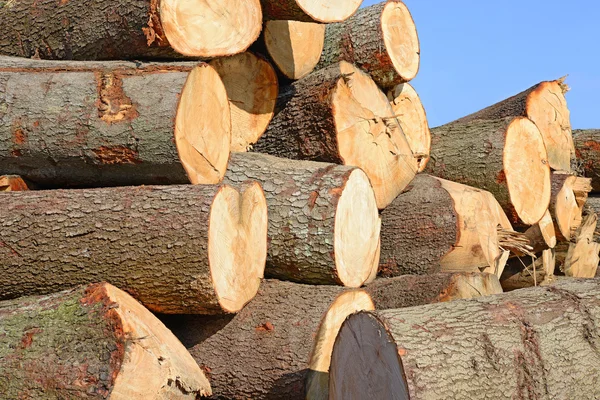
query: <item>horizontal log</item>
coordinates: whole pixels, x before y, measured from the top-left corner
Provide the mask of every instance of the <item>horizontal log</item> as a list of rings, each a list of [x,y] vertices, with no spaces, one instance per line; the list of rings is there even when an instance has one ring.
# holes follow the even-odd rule
[[[577,165],[578,172],[584,176],[592,179],[592,187],[593,192],[600,192],[600,130],[596,129],[590,130],[573,130],[573,137],[578,167]]]
[[[157,318],[129,295],[109,284],[102,283],[77,288],[45,296],[27,297],[0,302],[0,392],[4,399],[28,398],[33,399],[66,398],[123,399],[194,399],[212,394],[208,380],[182,344],[176,338]]]
[[[216,184],[221,180],[226,169],[231,137],[231,119],[227,93],[217,72],[208,64],[186,63],[68,62],[41,61],[0,57],[0,103],[6,104],[6,111],[0,114],[0,172],[7,174],[16,174],[42,187],[88,187],[126,185],[194,183]]]
[[[154,58],[167,59],[183,55],[197,57],[214,57],[230,55],[245,51],[259,36],[262,25],[262,14],[259,0],[196,0],[183,3],[173,0],[131,0],[126,2],[92,3],[79,1],[21,0],[0,8],[0,19],[4,22],[0,27],[0,54],[29,58],[93,60]]]
[[[266,256],[267,211],[264,196],[259,184],[252,183],[238,191],[230,186],[201,185],[38,191],[0,193],[0,228],[2,232],[0,251],[0,299],[8,299],[26,295],[51,293],[81,284],[106,281],[128,292],[153,311],[167,313],[196,313],[213,314],[237,312],[255,295],[263,275]]]
[[[594,399],[600,397],[600,354],[597,349],[600,332],[600,280],[571,280],[548,287],[525,289],[502,295],[403,309],[356,313],[349,317],[341,327],[333,351],[330,370],[330,398],[347,400],[373,398],[385,399],[438,400],[451,398],[458,400],[488,398],[501,399],[534,398]]]
[[[314,22],[329,23],[343,21],[350,17],[359,7],[363,0],[260,0],[262,7],[265,20],[291,20],[309,22]]]

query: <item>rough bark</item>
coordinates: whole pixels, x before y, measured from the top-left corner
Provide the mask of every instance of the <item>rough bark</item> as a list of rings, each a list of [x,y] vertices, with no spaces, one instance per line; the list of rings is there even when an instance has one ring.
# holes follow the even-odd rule
[[[398,84],[412,80],[418,74],[420,57],[420,45],[415,25],[406,6],[399,0],[391,0],[382,2],[360,10],[345,22],[330,24],[326,27],[325,42],[322,55],[316,69],[324,68],[342,60],[352,63],[369,73],[377,84],[385,90]],[[393,20],[386,24],[384,13],[395,13],[397,8],[405,18],[389,17]]]
[[[418,168],[417,162],[385,96],[367,75],[344,61],[324,69],[317,71],[281,90],[276,108],[276,114],[266,132],[256,144],[252,150],[285,158],[337,163],[357,166],[364,170],[371,180],[380,210],[390,203],[412,179]]]
[[[291,20],[309,22],[314,22],[329,23],[343,21],[350,17],[359,7],[363,0],[321,0],[317,1],[313,0],[261,0],[263,12],[263,16],[265,20]]]
[[[584,176],[592,179],[592,184],[593,192],[600,192],[600,130],[596,129],[590,130],[577,130],[573,131],[573,136],[575,148],[575,152],[577,159],[577,163],[575,170]]]
[[[475,272],[489,267],[493,271],[503,265],[496,265],[502,253],[498,242],[497,233],[498,224],[511,231],[510,224],[495,202],[490,203],[491,196],[485,195],[483,191],[443,180],[424,174],[416,176],[406,190],[401,194],[381,213],[382,221],[380,266],[379,271],[382,276],[389,277],[407,274],[427,275],[442,271],[461,271]]]
[[[516,226],[527,226],[538,222],[546,211],[550,200],[550,172],[539,133],[531,121],[523,118],[486,119],[480,118],[472,119],[468,117],[464,120],[459,120],[431,130],[432,138],[431,156],[425,171],[435,176],[489,191],[494,195],[506,213],[511,223]],[[518,131],[521,127],[528,130],[527,136],[518,133],[510,134],[512,138],[509,142],[509,130]],[[506,164],[507,154],[512,154],[515,162],[511,165]],[[530,151],[536,149],[540,151]]]
[[[207,64],[189,63],[166,64],[156,63],[143,64],[131,62],[64,62],[40,61],[0,57],[0,169],[3,173],[20,175],[42,187],[89,187],[123,185],[192,183],[217,183],[222,177],[214,169],[225,169],[227,154],[216,157],[206,154],[184,154],[192,165],[199,162],[208,163],[205,178],[187,173],[181,161],[175,134],[181,94],[186,93],[188,75],[196,66],[206,73],[211,73]],[[222,121],[223,129],[217,133],[224,138],[218,149],[227,153],[230,127],[229,104],[223,104],[222,115],[213,115],[214,121]],[[220,81],[215,83],[213,97],[208,101],[197,95],[198,106],[208,106],[220,99],[227,103],[225,90]],[[206,128],[203,123],[197,123],[194,134]],[[181,119],[187,118],[182,111]],[[195,146],[200,153],[203,148]]]
[[[5,191],[3,192],[14,191],[21,191],[28,190],[28,187],[21,177],[14,175],[5,175],[0,177],[0,192]]]
[[[494,398],[499,399],[595,399],[600,397],[600,327],[600,280],[573,280],[548,287],[522,290],[503,295],[412,308],[361,313],[351,316],[342,326],[334,347],[330,372],[330,398],[348,400],[370,398],[409,399],[418,400]]]
[[[164,321],[181,340],[201,367],[207,374],[216,399],[279,399],[286,400],[316,398],[307,395],[305,384],[308,377],[316,382],[326,378],[327,372],[315,369],[319,361],[328,367],[331,348],[337,330],[347,315],[360,309],[373,309],[369,298],[363,291],[349,290],[332,286],[310,286],[272,280],[267,280],[262,284],[256,297],[238,314],[232,319],[221,319],[208,322],[197,316],[172,316]],[[325,333],[320,331],[326,316],[331,309],[338,310],[333,304],[345,293],[361,293],[365,301],[365,308],[351,306],[344,310],[343,301],[339,303],[341,307],[337,314],[338,326],[333,326],[326,336],[332,336],[330,346],[317,347],[315,343]],[[318,360],[322,353],[325,359]]]
[[[366,286],[365,290],[371,297],[377,310],[403,308],[456,300],[490,295],[502,293],[502,289],[496,275],[485,273],[438,273],[429,275],[405,275],[388,279],[378,279]]]
[[[45,296],[25,297],[0,303],[0,396],[4,399],[65,399],[69,398],[118,399],[194,399],[211,394],[210,386],[204,374],[183,346],[159,320],[127,294],[108,284],[104,283],[81,287]]]
[[[235,190],[227,186],[197,185],[153,187],[149,186],[97,189],[34,191],[0,193],[3,206],[0,210],[0,266],[4,272],[0,278],[0,298],[8,299],[26,295],[45,294],[91,282],[106,281],[128,292],[153,311],[169,313],[200,313],[213,314],[238,311],[226,309],[228,304],[217,292],[218,278],[213,270],[216,261],[211,257],[209,236],[214,229],[223,232],[236,227],[222,226],[210,226],[212,206]],[[242,269],[251,269],[249,262],[261,248],[247,248],[243,263],[232,266],[239,274]],[[256,287],[262,275],[262,269],[259,274],[236,286]],[[228,295],[234,296],[236,285]]]
[[[178,53],[196,57],[213,57],[233,54],[244,51],[260,34],[262,16],[258,0],[243,0],[225,3],[221,1],[203,2],[193,2],[198,15],[188,14],[190,9],[180,10],[176,2],[171,0],[132,0],[125,2],[98,2],[35,0],[6,1],[0,8],[0,54],[31,58],[77,60],[95,60],[156,58],[167,59],[182,56]],[[215,32],[211,35],[206,32],[211,27],[220,27],[223,33]],[[201,17],[204,27],[192,26]],[[196,16],[194,21],[187,22],[186,17],[193,20]]]
[[[236,185],[249,179],[261,182],[266,196],[269,216],[267,265],[265,271],[265,276],[309,284],[328,284],[361,287],[377,267],[380,223],[374,196],[366,177],[358,168],[305,161],[293,161],[256,153],[232,153],[224,182]],[[358,193],[345,195],[352,196],[353,214],[344,217],[358,222],[353,226],[341,225],[341,200],[351,176],[357,174],[366,182],[365,187],[360,187]],[[345,243],[350,236],[353,244],[351,249],[346,249]]]

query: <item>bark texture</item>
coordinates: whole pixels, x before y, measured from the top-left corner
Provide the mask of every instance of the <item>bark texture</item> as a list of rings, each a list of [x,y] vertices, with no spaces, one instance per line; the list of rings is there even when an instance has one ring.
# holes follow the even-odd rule
[[[485,273],[439,273],[428,275],[405,275],[388,279],[378,279],[367,285],[365,289],[372,299],[377,310],[393,309],[418,306],[429,304],[490,295],[502,293],[502,289],[496,275]]]
[[[353,315],[343,324],[334,348],[330,373],[330,398],[347,400],[369,398],[369,391],[374,390],[383,393],[393,385],[405,391],[404,395],[398,392],[394,398],[418,400],[495,398],[493,399],[574,399],[591,400],[600,397],[600,355],[598,348],[600,341],[600,280],[571,280],[548,287],[522,290],[503,295],[406,309],[379,311]],[[368,346],[374,343],[382,346],[389,341],[396,344],[384,348],[374,356],[377,349]],[[395,366],[395,373],[382,369]],[[359,333],[363,342],[356,342],[356,337]]]
[[[0,193],[0,199],[3,205],[0,209],[0,265],[4,273],[0,279],[1,299],[8,299],[26,295],[51,293],[77,285],[92,282],[106,281],[128,292],[153,311],[169,313],[204,313],[211,314],[223,312],[215,292],[208,256],[209,218],[212,204],[221,187],[209,185],[190,185],[184,186],[38,191]]]
[[[213,398],[224,399],[274,399],[289,400],[305,398],[305,381],[311,372],[309,364],[313,353],[314,339],[320,328],[322,318],[339,295],[348,291],[340,287],[328,286],[310,286],[272,280],[266,280],[261,287],[258,294],[241,312],[231,319],[213,320],[207,324],[204,319],[194,316],[182,316],[170,317],[166,323],[183,342],[202,369],[206,371],[214,394]]]
[[[174,139],[175,122],[180,94],[190,70],[198,63],[168,64],[146,64],[119,62],[71,63],[23,60],[0,57],[0,170],[7,174],[17,174],[43,187],[92,187],[121,185],[190,183],[189,179],[181,163]]]
[[[576,156],[578,160],[575,169],[584,176],[592,179],[592,188],[593,192],[600,192],[600,129],[593,129],[591,130],[574,130],[573,134]]]
[[[192,400],[211,393],[209,384],[202,372],[183,347],[160,321],[126,294],[107,284],[95,284],[45,296],[25,297],[0,303],[0,396],[4,399],[58,399],[87,398],[94,399],[119,398],[188,399]],[[117,291],[120,297],[129,298],[134,308],[110,295]],[[167,348],[156,339],[165,336],[172,341]],[[136,357],[137,368],[131,368],[130,357]],[[145,351],[150,358],[139,357],[139,350]]]

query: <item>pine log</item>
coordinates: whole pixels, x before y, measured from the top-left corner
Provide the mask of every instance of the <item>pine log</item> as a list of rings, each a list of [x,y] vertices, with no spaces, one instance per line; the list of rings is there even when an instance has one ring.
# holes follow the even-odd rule
[[[418,306],[423,305],[491,295],[502,293],[502,289],[496,275],[485,273],[437,273],[429,275],[405,275],[387,279],[385,278],[378,279],[366,286],[365,289],[372,299],[377,310],[392,309]]]
[[[20,191],[29,190],[27,185],[20,176],[14,175],[5,175],[0,177],[0,192],[16,191]]]
[[[398,84],[412,80],[418,73],[420,62],[420,45],[414,21],[406,5],[401,0],[390,0],[361,9],[352,17],[345,22],[328,25],[325,32],[325,42],[322,56],[316,69],[324,68],[343,60],[354,64],[369,73],[377,84],[384,89],[389,89]]]
[[[6,299],[35,294],[46,294],[85,283],[107,281],[130,293],[152,311],[167,313],[199,313],[212,314],[236,312],[255,295],[263,274],[266,256],[267,211],[265,199],[260,184],[254,183],[246,186],[241,193],[229,186],[199,185],[13,192],[0,194],[0,227],[2,234],[0,245],[0,298]]]
[[[408,274],[427,275],[442,271],[457,271],[478,272],[480,269],[500,276],[508,257],[508,252],[502,249],[507,245],[500,242],[498,230],[512,231],[512,227],[506,216],[491,194],[470,187],[419,173],[404,192],[395,199],[382,213],[380,272],[382,276],[389,277]]]
[[[592,184],[593,192],[600,192],[600,129],[594,129],[592,130],[577,130],[573,131],[573,137],[576,156],[582,170],[583,168],[582,175],[592,179]]]
[[[363,0],[260,0],[262,6],[263,16],[265,20],[291,20],[309,22],[315,22],[328,23],[344,21],[354,14],[361,4]]]
[[[0,56],[0,104],[5,104],[0,119],[0,172],[7,174],[16,174],[43,187],[86,187],[149,184],[198,183],[215,184],[221,180],[225,172],[230,145],[231,125],[230,111],[225,88],[215,70],[207,64],[188,63],[174,64],[144,64],[121,62],[63,62],[23,60]]]
[[[218,319],[218,327],[197,316],[172,316],[164,322],[183,342],[202,369],[206,372],[216,399],[268,399],[272,400],[323,399],[323,393],[327,393],[329,363],[332,347],[339,327],[349,314],[362,310],[373,310],[374,306],[368,294],[362,290],[349,289],[333,286],[311,286],[267,279],[262,284],[256,297],[238,314],[230,320]]]
[[[547,249],[542,252],[540,256],[536,258],[526,257],[519,257],[510,259],[507,263],[500,280],[503,290],[509,291],[531,287],[548,285],[553,283],[557,280],[554,274],[556,264],[555,252],[554,249]]]
[[[533,225],[543,217],[549,206],[551,193],[550,174],[546,150],[540,132],[534,123],[523,117],[500,119],[475,119],[467,121],[459,120],[431,130],[432,144],[431,159],[425,171],[435,176],[489,191],[494,195],[506,213],[511,223],[516,227]]]
[[[277,74],[268,61],[249,52],[246,52],[235,56],[213,60],[210,64],[218,73],[221,78],[226,89],[230,105],[232,126],[231,151],[246,151],[262,136],[273,116],[279,88]]]
[[[571,168],[571,160],[575,154],[570,119],[570,114],[564,94],[570,89],[564,82],[565,77],[557,80],[542,82],[514,96],[459,120],[462,124],[478,120],[495,120],[510,117],[524,116],[532,120],[540,130],[547,152],[547,160],[552,169],[570,172]]]
[[[102,283],[77,288],[45,296],[27,297],[0,302],[0,397],[4,399],[73,399],[77,398],[96,399],[194,399],[211,394],[210,385],[203,372],[176,337],[151,313],[126,293],[109,284]]]
[[[312,72],[319,61],[323,49],[325,30],[325,24],[287,20],[274,20],[265,22],[264,30],[262,39],[265,50],[284,77],[290,79],[295,80],[300,79]]]
[[[6,3],[0,9],[0,54],[31,58],[76,60],[139,59],[155,58],[166,59],[183,55],[197,57],[216,57],[234,54],[245,51],[259,36],[262,26],[262,14],[259,0],[191,0],[187,1],[169,0],[134,0],[108,3],[100,2],[37,0],[21,0]]]
[[[425,110],[417,93],[413,87],[408,83],[404,83],[395,86],[388,94],[394,114],[398,116],[398,120],[405,135],[411,149],[417,160],[419,173],[424,170],[429,160],[431,145],[431,135]]]
[[[561,270],[566,276],[580,278],[591,278],[595,277],[600,261],[600,245],[594,236],[597,226],[598,219],[596,214],[589,214],[584,217],[581,225],[574,236],[573,240],[569,245]]]
[[[380,230],[380,220],[373,191],[366,175],[359,168],[306,161],[294,161],[256,153],[232,153],[224,182],[235,185],[248,180],[256,180],[262,184],[267,201],[269,220],[268,237],[269,243],[265,276],[309,284],[328,284],[360,287],[366,282],[379,263],[378,253]]]
[[[551,176],[551,198],[549,210],[553,218],[555,226],[555,230],[558,240],[563,241],[569,241],[575,234],[581,223],[583,210],[588,194],[591,190],[591,179],[578,177],[562,172],[553,172]]]
[[[403,309],[358,313],[349,317],[341,327],[333,349],[330,372],[330,400],[385,399],[437,400],[446,399],[465,400],[489,398],[498,399],[600,399],[600,353],[597,348],[600,337],[600,280],[572,280],[547,287],[526,289],[503,295]]]
[[[357,166],[364,170],[372,183],[379,209],[385,208],[413,178],[418,168],[417,162],[387,99],[370,77],[347,62],[342,62],[328,68],[315,72],[285,88],[281,91],[276,108],[280,110],[275,116],[266,132],[252,150],[285,158],[327,162]]]

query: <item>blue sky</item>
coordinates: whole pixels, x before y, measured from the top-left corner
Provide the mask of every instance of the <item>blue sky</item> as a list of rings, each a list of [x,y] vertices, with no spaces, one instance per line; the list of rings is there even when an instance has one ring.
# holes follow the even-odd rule
[[[486,0],[404,0],[417,24],[421,46],[421,65],[419,74],[411,83],[419,93],[433,128],[478,110],[517,93],[543,80],[551,80],[568,74],[567,82],[571,88],[567,98],[574,128],[600,128],[600,2],[591,0],[519,0],[490,1]],[[380,0],[365,0],[363,6],[375,4]]]

